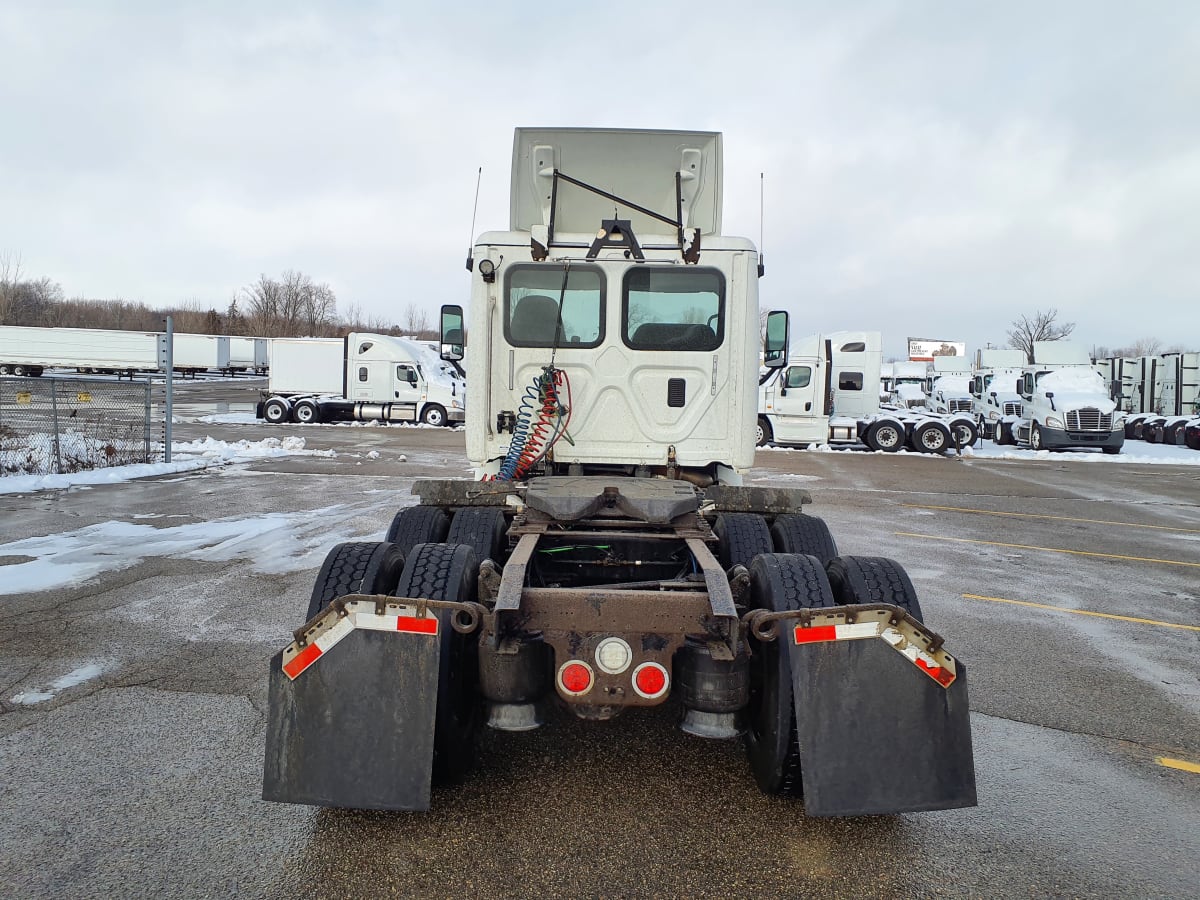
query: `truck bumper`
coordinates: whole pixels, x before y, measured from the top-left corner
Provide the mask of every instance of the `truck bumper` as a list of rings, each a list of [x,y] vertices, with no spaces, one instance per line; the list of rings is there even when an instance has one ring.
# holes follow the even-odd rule
[[[1107,432],[1073,432],[1062,429],[1055,429],[1041,426],[1042,438],[1042,444],[1047,449],[1073,449],[1089,447],[1110,448],[1120,448],[1124,445],[1125,436],[1123,430]]]
[[[451,409],[447,411],[448,421],[454,423],[461,423],[465,421],[465,410]]]

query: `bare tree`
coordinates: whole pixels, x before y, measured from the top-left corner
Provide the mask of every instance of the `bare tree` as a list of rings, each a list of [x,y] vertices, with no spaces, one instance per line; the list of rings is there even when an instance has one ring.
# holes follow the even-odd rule
[[[328,332],[336,317],[336,297],[333,290],[327,283],[315,284],[309,282],[304,296],[303,310],[308,336],[323,336]]]
[[[242,296],[252,328],[253,333],[266,337],[275,337],[284,336],[281,326],[280,305],[281,288],[278,282],[262,273],[258,281],[243,290]]]
[[[416,303],[411,302],[406,306],[403,330],[406,334],[417,337],[422,337],[425,332],[430,330],[428,312],[424,308],[418,307]]]
[[[1023,315],[1013,322],[1007,334],[1010,348],[1023,350],[1030,365],[1034,363],[1034,344],[1037,342],[1061,340],[1071,335],[1075,327],[1075,323],[1057,323],[1058,312],[1055,308],[1047,311],[1039,311],[1032,317]]]
[[[21,256],[5,252],[0,255],[0,324],[17,324],[12,319],[14,310],[17,286],[20,282],[21,266]]]

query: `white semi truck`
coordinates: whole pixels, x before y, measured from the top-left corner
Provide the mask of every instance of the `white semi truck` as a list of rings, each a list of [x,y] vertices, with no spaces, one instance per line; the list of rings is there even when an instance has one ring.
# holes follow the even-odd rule
[[[355,332],[342,339],[282,338],[271,339],[269,385],[258,405],[258,416],[273,424],[292,422],[303,424],[339,421],[419,422],[432,425],[451,425],[464,421],[467,385],[461,369],[440,359],[436,351],[420,342],[379,334]]]
[[[1111,396],[1111,387],[1095,369],[1086,351],[1077,345],[1060,341],[1034,343],[1034,365],[1025,368],[1018,388],[1022,401],[1020,418],[1013,423],[1012,432],[1016,442],[1036,450],[1077,449],[1098,447],[1108,454],[1120,454],[1125,438],[1123,418]]]
[[[972,401],[972,412],[981,437],[990,438],[1000,444],[1013,444],[1012,426],[1020,417],[1022,401],[1017,391],[1019,382],[1024,372],[1026,356],[1023,350],[1004,348],[990,348],[977,350],[969,388]]]
[[[681,729],[702,739],[743,739],[750,770],[765,793],[802,795],[810,816],[913,812],[976,804],[965,666],[923,622],[918,599],[901,565],[884,557],[840,556],[824,521],[803,513],[806,491],[741,484],[754,459],[761,261],[753,242],[721,233],[721,135],[713,133],[519,128],[514,140],[510,228],[481,235],[472,250],[467,455],[480,480],[416,481],[420,503],[397,512],[385,539],[335,546],[318,574],[304,623],[270,662],[263,797],[273,801],[371,809],[428,810],[433,781],[458,781],[471,765],[477,725],[526,732],[542,726],[549,706],[594,724],[631,710],[682,711]],[[771,369],[787,364],[787,312],[768,315],[763,359]],[[461,359],[466,322],[460,306],[441,310],[443,356]]]
[[[880,384],[882,337],[879,332],[846,332],[810,336],[792,343],[787,366],[769,370],[760,377],[756,442],[760,446],[770,443],[794,446],[825,443],[834,446],[863,445],[874,450],[893,452],[906,448],[924,452],[940,453],[955,447],[973,446],[978,434],[969,413],[935,414],[922,407],[882,407],[873,386]]]
[[[891,404],[898,407],[914,409],[929,407],[929,398],[927,393],[928,381],[927,363],[918,361],[896,361],[891,364],[890,382],[892,393],[890,399]]]
[[[943,414],[972,413],[973,405],[969,387],[971,372],[970,360],[964,356],[935,356],[931,362],[927,363],[927,380],[926,391],[930,408],[933,412]]]

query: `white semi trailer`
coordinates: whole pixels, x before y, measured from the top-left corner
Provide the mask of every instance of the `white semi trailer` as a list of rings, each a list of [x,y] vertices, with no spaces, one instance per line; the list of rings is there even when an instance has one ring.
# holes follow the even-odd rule
[[[840,556],[824,521],[803,513],[805,491],[740,483],[754,455],[761,260],[752,241],[721,233],[721,136],[713,133],[519,128],[515,138],[510,228],[480,235],[471,253],[468,457],[480,480],[417,481],[420,504],[399,510],[384,541],[340,544],[318,572],[304,623],[270,662],[263,796],[266,800],[369,809],[428,810],[432,783],[460,780],[472,764],[476,726],[527,732],[542,726],[547,705],[594,724],[628,711],[682,713],[680,728],[702,739],[744,739],[750,769],[763,792],[802,796],[806,816],[916,812],[976,804],[965,667],[925,625],[911,581],[897,562],[880,557]],[[764,359],[769,368],[787,364],[787,313],[773,312],[767,317]],[[460,359],[466,322],[461,307],[442,307],[442,347],[447,359]]]
[[[227,368],[230,373],[251,371],[259,375],[264,374],[268,371],[270,362],[269,355],[269,340],[265,338],[232,336],[229,339],[229,356]]]
[[[433,425],[450,425],[464,421],[467,385],[460,369],[441,360],[434,350],[418,342],[374,333],[351,333],[344,339],[272,338],[268,389],[258,405],[258,415],[270,423],[296,422],[303,424],[336,421],[420,422]]]
[[[756,440],[759,446],[769,443],[796,446],[827,444],[833,446],[862,444],[874,450],[893,452],[904,448],[933,453],[973,445],[978,434],[969,413],[935,414],[923,408],[881,407],[873,386],[879,384],[883,341],[880,332],[839,332],[809,337],[793,342],[787,366],[770,370],[760,380]]]
[[[137,372],[159,371],[159,335],[155,333],[117,330],[0,326],[0,375],[40,376],[46,368],[71,368],[86,372],[131,375]]]

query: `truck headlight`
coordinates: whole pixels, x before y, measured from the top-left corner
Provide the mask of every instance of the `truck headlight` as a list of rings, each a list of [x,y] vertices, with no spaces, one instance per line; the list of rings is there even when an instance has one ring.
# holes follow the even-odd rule
[[[993,421],[999,418],[999,413],[995,410],[989,410],[988,415],[988,420]]]
[[[1047,417],[1045,421],[1045,426],[1052,428],[1063,428],[1063,423],[1059,418],[1053,417]]]
[[[1112,423],[1112,431],[1119,431],[1124,429],[1125,422],[1123,418],[1114,417]]]
[[[451,403],[452,408],[457,409],[463,408],[458,400],[452,400]]]

